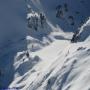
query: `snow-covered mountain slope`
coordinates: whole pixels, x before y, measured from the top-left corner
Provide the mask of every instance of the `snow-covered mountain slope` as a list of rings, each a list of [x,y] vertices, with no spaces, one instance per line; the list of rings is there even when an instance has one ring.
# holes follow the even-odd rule
[[[13,0],[1,0],[0,7],[0,11],[2,11],[2,13],[0,16],[0,25],[0,37],[0,54],[0,69],[1,73],[0,78],[0,89],[5,87],[14,88],[21,90],[90,90],[90,60],[90,29],[90,19],[86,22],[87,19],[90,15],[90,1],[88,0],[75,0],[77,1],[71,0],[27,0],[23,1]],[[37,14],[41,12],[45,14],[46,18],[46,22],[44,28],[40,27],[36,30],[32,28],[28,28],[26,18],[26,5],[29,4],[34,12]],[[72,32],[76,31],[81,25],[80,32],[80,37],[77,43],[71,43],[72,34],[74,34]],[[59,17],[58,19],[56,16],[56,6],[61,5],[63,14],[63,18]],[[73,17],[74,25],[71,25],[71,21],[69,19],[72,15]],[[64,11],[64,7],[66,3],[67,4],[68,10],[67,12]],[[27,50],[29,53],[29,58],[27,55]]]
[[[38,7],[38,11],[40,11],[44,12],[50,21],[50,23],[54,25],[55,26],[59,25],[62,30],[67,31],[73,31],[77,29],[77,27],[79,27],[86,19],[90,14],[90,5],[89,7],[90,1],[88,0],[75,0],[77,1],[71,0],[66,1],[68,0],[52,0],[54,1],[50,0],[49,1],[47,0],[31,0],[30,3],[33,8],[33,5],[36,11]],[[62,7],[63,11],[63,18],[56,18],[56,7],[59,5]],[[73,16],[75,25],[74,26],[70,25],[69,16]],[[64,11],[65,7],[64,7],[66,3],[68,11]]]
[[[65,40],[58,39],[60,40],[56,40],[56,38],[50,45],[46,47],[41,49],[41,50],[34,52],[30,52],[30,58],[27,58],[24,52],[21,53],[23,54],[18,53],[15,59],[14,65],[15,67],[16,72],[14,78],[13,82],[11,83],[9,87],[12,88],[14,87],[18,89],[25,90],[89,90],[90,88],[90,51],[90,43],[88,40],[90,40],[90,37],[87,37],[87,39],[89,39],[84,41],[85,42],[71,43],[70,41],[63,39]],[[89,21],[90,23],[90,20],[89,19],[83,27],[83,29],[82,34],[84,30],[84,29],[90,26]],[[57,33],[60,35],[58,32],[55,32],[51,35],[57,35]],[[87,34],[87,33],[85,34],[86,36]],[[88,30],[86,31],[88,32]],[[64,34],[63,36],[65,36]]]
[[[90,17],[89,19],[80,29],[79,41],[83,41],[89,38],[87,37],[90,37],[90,29],[89,31],[90,25]]]
[[[49,46],[41,50],[36,52],[30,53],[31,57],[30,59],[27,59],[26,56],[23,56],[20,60],[16,59],[14,64],[16,72],[13,83],[8,87],[15,87],[22,90],[82,90],[89,90],[90,86],[90,72],[89,74],[90,66],[90,43],[84,42],[79,43],[75,44],[72,44],[66,40],[54,40],[56,41]],[[23,63],[23,58],[25,58],[24,62]]]

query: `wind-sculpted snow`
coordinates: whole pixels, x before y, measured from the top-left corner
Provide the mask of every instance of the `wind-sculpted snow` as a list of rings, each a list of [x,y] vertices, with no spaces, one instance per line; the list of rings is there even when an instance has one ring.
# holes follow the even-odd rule
[[[33,52],[31,55],[32,57],[38,55],[40,57],[41,61],[39,62],[31,69],[20,78],[21,77],[17,75],[17,79],[9,86],[12,87],[15,85],[18,88],[24,90],[57,90],[75,90],[79,89],[86,90],[90,88],[89,86],[90,82],[89,78],[90,74],[89,72],[90,64],[89,59],[90,61],[90,56],[89,58],[90,52],[90,45],[89,41],[88,43],[83,42],[75,44],[72,44],[67,41],[57,40],[59,41],[56,41],[51,45],[45,48],[44,49],[37,52]],[[22,63],[22,65],[26,65],[23,67],[29,66]],[[21,85],[19,86],[18,87],[19,83],[19,80]],[[35,62],[33,61],[37,59],[33,59],[32,62]],[[22,78],[27,78],[23,80],[22,79]],[[21,67],[17,67],[18,69]],[[27,85],[25,84],[27,81]],[[21,62],[20,60],[18,63],[18,65],[20,61]],[[23,85],[23,87],[20,86]],[[26,60],[27,62],[27,57]],[[85,84],[85,88],[84,86]]]
[[[7,87],[12,89],[15,88],[21,90],[90,90],[90,29],[90,22],[89,18],[87,21],[87,19],[90,15],[90,1],[88,0],[56,0],[26,0],[22,1],[14,0],[1,0],[0,6],[1,8],[0,9],[2,12],[0,16],[0,69],[0,89],[3,88],[7,88]],[[77,42],[72,43],[71,41],[73,34],[73,32],[78,30],[79,29],[80,30],[78,34],[78,38]],[[42,24],[40,14],[44,15],[45,17],[45,22],[42,27]],[[29,5],[31,10],[33,11],[33,13],[29,12],[28,14],[27,11],[27,5]],[[35,21],[37,17],[38,21],[38,23],[32,22],[34,19]],[[38,24],[38,28],[36,27],[37,25]]]

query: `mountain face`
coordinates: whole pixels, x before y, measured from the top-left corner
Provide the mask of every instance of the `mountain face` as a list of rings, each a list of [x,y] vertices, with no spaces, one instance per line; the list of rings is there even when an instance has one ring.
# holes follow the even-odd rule
[[[23,90],[90,90],[90,29],[90,17],[89,19],[90,13],[90,0],[21,0],[1,0],[0,3],[0,57],[0,90],[8,88]],[[73,40],[73,42],[70,41]]]
[[[26,8],[25,2],[20,0],[21,1],[15,0],[0,0],[0,70],[3,74],[4,72],[4,75],[0,75],[0,88],[1,86],[6,87],[10,84],[13,79],[14,69],[13,65],[14,61],[14,58],[17,52],[21,51],[26,50],[27,46],[27,43],[25,39],[27,35],[27,30],[26,21],[25,16],[26,18],[26,11],[25,6]]]

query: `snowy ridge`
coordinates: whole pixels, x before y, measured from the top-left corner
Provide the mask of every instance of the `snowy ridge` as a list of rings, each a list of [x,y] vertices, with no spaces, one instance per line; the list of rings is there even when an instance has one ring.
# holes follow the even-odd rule
[[[79,36],[81,41],[83,41],[87,39],[90,35],[90,29],[89,31],[90,25],[90,17],[85,24],[81,27],[80,31],[80,35]]]
[[[59,90],[67,90],[67,89],[71,90],[75,90],[79,89],[86,90],[90,88],[89,83],[90,85],[89,78],[90,74],[89,72],[90,64],[89,60],[90,60],[89,54],[90,55],[89,45],[90,43],[83,43],[75,44],[73,48],[71,44],[66,41],[55,41],[52,45],[45,48],[45,49],[31,54],[35,56],[38,55],[41,60],[39,63],[34,66],[33,67],[30,71],[24,74],[23,79],[19,79],[21,78],[19,77],[12,83],[10,87],[13,87],[13,85],[18,88],[24,87],[23,90],[54,90],[52,89]],[[63,50],[63,48],[66,47],[62,44],[65,44],[66,46],[66,42],[68,44],[67,49]],[[47,51],[49,53],[50,51],[50,55],[48,54],[47,55]],[[21,85],[18,84],[19,81],[21,81],[20,83]],[[28,83],[27,86],[24,82]],[[60,47],[61,47],[60,51],[58,51]],[[34,60],[33,58],[33,64],[35,61]],[[51,52],[52,52],[54,53],[51,54]],[[86,85],[85,86],[85,87],[82,86]],[[58,48],[53,48],[56,47]],[[16,82],[17,84],[14,83]],[[29,60],[28,62],[30,62]],[[29,65],[28,67],[30,67]],[[24,86],[25,84],[25,88]],[[27,59],[26,60],[27,62]],[[25,66],[24,67],[25,69]]]
[[[14,9],[14,11],[18,10],[17,15],[13,16],[18,19],[16,19],[15,23],[19,22],[17,23],[19,24],[10,24],[14,26],[12,28],[8,27],[8,29],[13,30],[13,35],[17,36],[12,39],[11,36],[6,39],[10,39],[10,41],[7,41],[8,43],[8,48],[4,48],[2,49],[5,50],[1,53],[0,60],[0,69],[1,73],[0,80],[0,89],[4,88],[5,87],[11,88],[15,88],[19,90],[90,90],[90,29],[90,17],[87,21],[87,19],[90,15],[89,9],[90,5],[89,6],[90,1],[88,0],[77,0],[79,1],[65,0],[25,0],[24,2],[16,0],[17,1],[9,1],[13,3],[11,4],[13,5],[9,6],[13,8],[9,10],[13,11]],[[28,19],[31,19],[32,16],[35,20],[35,17],[38,17],[38,28],[34,26],[34,28],[30,27],[28,27]],[[80,29],[78,41],[77,43],[72,43],[71,41],[73,34],[73,32],[77,30],[78,28]],[[63,16],[59,17],[56,16],[57,10],[56,12],[56,7],[60,4],[62,8]],[[22,7],[24,10],[25,6],[23,5],[29,5],[31,9],[32,7],[33,13],[28,13],[24,11],[22,11]],[[43,25],[43,28],[41,25],[40,18],[40,14],[41,12],[45,15],[46,21]],[[16,28],[16,33],[14,34],[14,32],[13,28]],[[65,4],[67,7],[67,11],[65,11]],[[21,18],[20,17],[23,13],[23,17]],[[19,6],[18,7],[17,9],[15,5]],[[30,21],[29,24],[34,22]],[[5,44],[4,43],[5,47],[7,47],[7,45]],[[73,21],[71,18],[69,17],[73,17]],[[4,46],[2,43],[1,47]],[[26,18],[26,20],[21,19]]]
[[[90,52],[90,42],[85,41],[83,42],[73,43],[73,44],[66,40],[55,40],[52,44],[46,47],[41,50],[34,52],[30,53],[30,54],[32,58],[30,60],[26,58],[23,64],[21,64],[21,66],[24,65],[21,69],[19,65],[22,61],[22,59],[19,59],[19,60],[15,66],[15,68],[18,64],[18,67],[17,68],[21,70],[26,69],[25,72],[26,70],[27,72],[27,68],[29,68],[29,71],[26,73],[24,73],[24,71],[21,71],[25,74],[23,76],[21,76],[19,70],[18,72],[15,76],[15,81],[9,86],[11,87],[15,86],[16,87],[23,90],[82,90],[89,90],[90,88],[89,84],[90,84],[89,78],[90,74],[89,72],[90,64],[89,59],[90,61],[90,56],[89,58]],[[88,26],[88,23],[86,23],[85,27]],[[37,55],[38,60],[35,58]],[[28,62],[28,65],[24,63],[27,62]],[[30,65],[29,63],[30,61]],[[27,86],[26,84],[27,82]],[[30,68],[31,67],[33,68]]]

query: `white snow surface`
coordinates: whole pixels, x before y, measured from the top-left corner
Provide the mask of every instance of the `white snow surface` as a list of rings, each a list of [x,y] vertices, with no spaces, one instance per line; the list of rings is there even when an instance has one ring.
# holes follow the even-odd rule
[[[20,0],[21,1],[15,0],[10,0],[4,1],[6,0],[1,0],[0,6],[0,11],[4,10],[2,9],[1,8],[4,8],[7,12],[8,9],[10,15],[9,15],[5,12],[4,11],[4,15],[8,17],[3,19],[0,17],[1,20],[0,23],[4,23],[6,27],[2,26],[0,28],[0,54],[0,71],[2,72],[0,76],[0,89],[3,88],[9,88],[19,90],[90,90],[90,17],[89,19],[90,13],[90,1],[88,0],[83,0],[84,2],[82,5],[81,0],[51,0],[26,0],[24,1]],[[25,10],[26,6],[24,5],[27,5],[25,1],[28,3],[35,12],[36,14],[39,12],[43,12],[46,16],[47,21],[44,27],[45,28],[40,28],[36,31],[27,27],[27,21],[24,19],[34,15],[32,14],[25,15],[27,14]],[[55,15],[55,8],[59,3],[63,6],[63,3],[67,3],[69,6],[69,12],[65,14],[65,16],[64,20],[56,18]],[[72,37],[74,31],[77,30],[80,25],[81,20],[84,20],[84,23],[80,28],[80,30],[79,39],[77,43],[71,43],[70,41]],[[72,14],[75,18],[75,23],[76,23],[74,27],[70,26],[67,17]],[[80,15],[79,16],[75,15],[74,11],[78,11],[76,10],[80,11]],[[27,50],[29,53],[29,59],[26,54]],[[8,24],[9,18],[10,20],[10,24]],[[86,21],[84,19],[88,18],[88,20]],[[14,23],[11,22],[14,21]],[[6,19],[6,24],[5,22]]]

